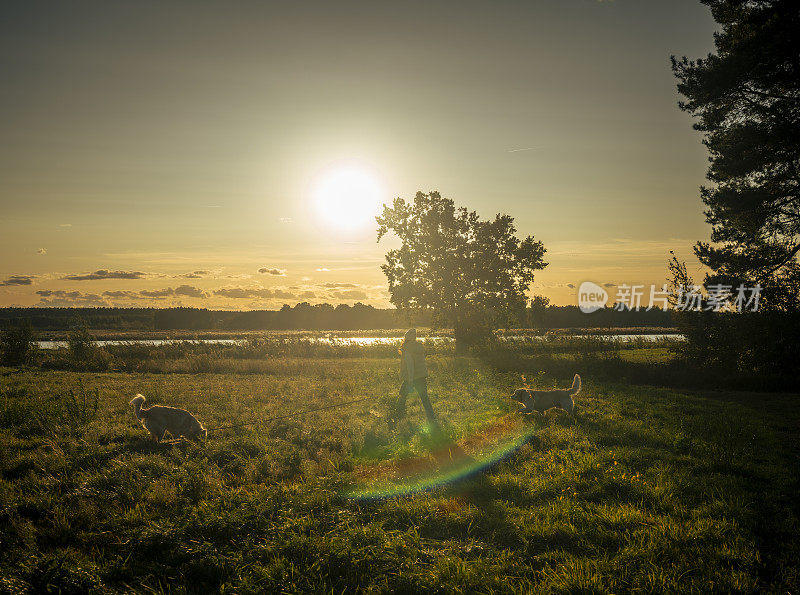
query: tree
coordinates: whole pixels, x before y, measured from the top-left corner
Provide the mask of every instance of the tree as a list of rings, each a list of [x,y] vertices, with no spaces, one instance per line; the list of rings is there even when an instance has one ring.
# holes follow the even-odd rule
[[[531,300],[528,315],[529,324],[534,328],[540,329],[544,327],[547,310],[550,303],[549,298],[540,295],[536,295]]]
[[[25,320],[17,324],[6,327],[0,333],[0,362],[7,365],[14,366],[18,366],[33,363],[37,349],[35,341],[35,337],[33,329],[29,321]]]
[[[672,68],[679,81],[678,90],[687,99],[678,105],[697,118],[694,128],[704,133],[704,144],[708,147],[710,164],[707,175],[713,186],[701,188],[702,201],[707,205],[706,218],[712,227],[711,243],[697,242],[694,254],[713,271],[706,278],[706,285],[717,283],[763,285],[762,304],[767,309],[790,311],[800,308],[800,266],[796,260],[800,249],[800,51],[800,4],[793,0],[703,0],[722,29],[714,37],[716,53],[693,61],[672,57]]]
[[[91,334],[85,321],[81,319],[75,319],[67,337],[67,345],[70,356],[75,363],[84,364],[91,359],[95,352],[96,347],[94,338]]]
[[[512,216],[497,214],[493,220],[482,221],[475,212],[462,207],[456,208],[453,202],[434,191],[427,194],[418,192],[411,204],[398,197],[378,218],[378,241],[391,230],[402,240],[402,247],[388,251],[383,270],[388,279],[391,303],[399,309],[414,312],[431,312],[437,325],[453,327],[457,345],[473,344],[485,338],[497,325],[513,319],[525,310],[527,291],[534,278],[534,272],[545,268],[543,244],[529,236],[521,240],[517,238]]]

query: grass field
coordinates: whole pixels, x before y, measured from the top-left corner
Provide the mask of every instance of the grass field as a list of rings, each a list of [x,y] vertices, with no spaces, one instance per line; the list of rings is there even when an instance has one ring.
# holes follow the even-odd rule
[[[430,355],[430,392],[441,428],[426,427],[419,401],[411,394],[407,418],[392,432],[383,417],[397,390],[397,360],[391,348],[287,347],[182,353],[170,347],[126,356],[122,347],[112,355],[125,371],[93,372],[56,369],[2,370],[0,396],[0,592],[352,592],[667,592],[796,592],[800,587],[800,481],[800,409],[797,394],[680,389],[610,380],[593,373],[604,366],[594,347],[565,343],[548,359],[516,352],[500,367],[496,357],[458,356],[442,347]],[[210,431],[206,444],[156,445],[136,422],[127,401],[139,391],[154,403],[190,408]],[[572,371],[582,373],[584,383],[574,419],[557,410],[521,418],[503,396],[522,383],[521,370],[534,388],[570,384]],[[638,345],[609,356],[610,365],[656,366],[670,358],[664,347]],[[264,424],[214,431],[215,427],[257,420],[360,398],[365,402]]]

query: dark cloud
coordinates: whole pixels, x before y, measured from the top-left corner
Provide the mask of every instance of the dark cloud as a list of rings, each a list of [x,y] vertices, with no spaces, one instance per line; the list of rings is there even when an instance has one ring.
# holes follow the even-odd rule
[[[222,288],[214,291],[214,294],[219,296],[236,299],[272,298],[273,296],[272,290],[267,289],[235,288]]]
[[[142,296],[153,298],[162,298],[171,296],[175,296],[174,289],[170,288],[164,288],[166,289],[154,290],[143,290],[139,292]]]
[[[275,290],[264,288],[247,288],[237,287],[235,288],[223,288],[214,291],[214,294],[219,296],[236,299],[270,299],[274,298],[281,299],[297,299],[296,294],[279,289]]]
[[[108,306],[109,304],[106,299],[96,294],[85,294],[79,291],[51,290],[40,290],[36,292],[40,297],[40,305],[51,306]]]
[[[607,288],[616,287],[616,284],[614,283],[604,283],[603,286]]]
[[[216,290],[212,293],[219,296],[237,299],[299,299],[298,294],[281,288],[272,289],[260,288],[234,287],[236,288],[224,288]],[[303,297],[314,297],[313,292],[306,292]]]
[[[210,295],[201,289],[190,285],[182,285],[176,288],[167,288],[155,290],[143,290],[139,291],[121,290],[105,291],[100,295],[83,293],[79,291],[53,290],[40,290],[36,292],[43,302],[47,301],[52,305],[60,305],[66,302],[76,305],[109,305],[108,300],[132,300],[161,299],[172,297],[206,298]]]
[[[32,285],[33,281],[35,277],[31,275],[12,275],[0,283],[0,286],[23,286]]]
[[[297,294],[287,291],[278,289],[273,292],[273,297],[280,299],[297,299]]]
[[[329,282],[322,284],[323,287],[337,289],[357,288],[359,285],[351,283],[344,283]]]
[[[316,296],[315,292],[311,291],[305,291],[301,293],[299,297],[302,299],[312,299],[316,298]]]
[[[208,294],[204,291],[196,287],[188,285],[182,285],[174,289],[174,294],[177,296],[181,296],[197,298],[203,298],[208,297]]]
[[[571,283],[568,283],[566,286],[571,289],[574,289],[575,287],[575,285]]]
[[[208,277],[212,274],[211,271],[205,270],[198,270],[191,272],[176,276],[179,278],[195,279]]]
[[[271,267],[273,268],[267,267],[258,268],[258,272],[263,274],[267,274],[275,276],[285,276],[287,270]]]
[[[158,290],[143,290],[139,292],[142,296],[150,298],[160,298],[180,296],[184,297],[201,298],[207,298],[209,294],[201,289],[190,285],[181,285],[174,289],[170,287]]]
[[[105,297],[117,299],[145,299],[145,296],[138,292],[123,290],[119,291],[106,291],[101,294]]]
[[[367,293],[361,290],[343,290],[332,293],[333,297],[337,299],[348,300],[354,300],[367,299]]]
[[[37,250],[37,254],[42,255],[46,254],[47,253],[47,249],[45,248],[40,248]]]
[[[145,273],[138,271],[112,271],[104,269],[100,269],[91,273],[67,275],[61,279],[64,280],[81,281],[90,280],[119,279],[141,279],[147,276]]]

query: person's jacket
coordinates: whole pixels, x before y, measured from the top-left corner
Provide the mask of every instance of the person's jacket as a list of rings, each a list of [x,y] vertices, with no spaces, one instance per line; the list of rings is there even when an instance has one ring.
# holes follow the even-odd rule
[[[421,343],[416,341],[405,343],[401,349],[401,361],[400,376],[402,381],[413,381],[417,379],[427,377],[428,374],[425,359],[424,347]]]

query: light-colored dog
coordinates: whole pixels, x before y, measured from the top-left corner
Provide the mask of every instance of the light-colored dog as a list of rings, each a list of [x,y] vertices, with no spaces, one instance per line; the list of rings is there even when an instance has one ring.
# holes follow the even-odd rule
[[[521,413],[529,413],[536,411],[542,413],[548,409],[555,407],[563,409],[572,414],[574,411],[574,401],[573,397],[578,394],[581,388],[581,379],[579,375],[575,374],[572,386],[568,389],[554,390],[545,391],[541,390],[517,389],[511,398],[521,403],[524,406],[518,411]]]
[[[130,402],[134,407],[135,416],[149,432],[157,442],[162,441],[167,431],[175,440],[181,436],[194,439],[207,437],[207,431],[193,415],[184,409],[157,405],[147,408],[141,408],[146,398],[138,393]]]

